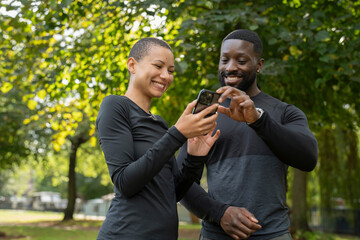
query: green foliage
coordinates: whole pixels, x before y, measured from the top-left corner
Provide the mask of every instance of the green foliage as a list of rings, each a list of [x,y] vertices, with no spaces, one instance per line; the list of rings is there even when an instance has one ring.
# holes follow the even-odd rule
[[[259,84],[262,90],[282,100],[297,106],[306,113],[311,127],[318,137],[320,162],[317,168],[321,188],[312,187],[312,191],[320,191],[323,205],[333,196],[344,196],[353,207],[360,193],[356,174],[360,169],[357,130],[360,118],[360,54],[360,1],[291,0],[277,1],[238,1],[220,0],[154,1],[150,0],[134,1],[67,0],[63,1],[45,1],[40,4],[34,1],[13,2],[1,5],[9,11],[14,10],[16,16],[0,13],[0,90],[5,95],[0,96],[0,119],[11,119],[0,124],[5,137],[0,137],[0,143],[6,142],[7,154],[13,156],[6,164],[17,161],[29,153],[27,139],[22,123],[33,129],[47,128],[52,136],[51,143],[55,150],[65,149],[67,137],[75,134],[83,119],[89,119],[90,125],[88,131],[95,154],[99,150],[95,140],[95,119],[102,100],[108,94],[124,94],[128,83],[126,64],[127,55],[133,43],[142,37],[151,36],[164,38],[172,45],[176,59],[176,73],[174,83],[162,98],[153,101],[151,111],[164,117],[170,125],[175,123],[187,104],[195,98],[201,88],[215,89],[219,86],[217,78],[217,68],[222,38],[231,31],[238,28],[248,28],[257,32],[263,40],[265,65],[258,77]],[[88,164],[95,166],[104,165],[103,161],[93,159],[96,164]],[[56,158],[59,170],[63,162]],[[44,142],[44,138],[36,137],[37,142]],[[89,170],[87,174],[95,176],[94,171]],[[1,161],[0,168],[5,167],[5,161]],[[12,97],[14,93],[20,93],[16,98]],[[81,171],[88,168],[76,168]]]
[[[13,91],[15,94],[16,90],[14,89],[6,94],[0,94],[0,130],[2,133],[0,137],[0,169],[8,168],[17,163],[20,163],[21,159],[25,157],[29,154],[29,150],[26,146],[25,139],[26,131],[25,133],[23,125],[24,115],[24,111],[28,110],[26,106],[20,102],[15,100],[21,96],[17,95],[12,95]]]
[[[80,174],[77,174],[77,188],[78,196],[82,198],[87,200],[91,199],[100,198],[103,196],[113,192],[113,185],[111,184],[103,185],[101,182],[101,176],[99,176],[95,178],[86,177]]]
[[[85,200],[100,198],[105,195],[113,192],[113,185],[109,183],[106,185],[102,184],[101,180],[101,176],[94,177],[87,177],[81,174],[77,174],[76,177],[77,192],[77,196]],[[35,187],[35,191],[49,191],[60,192],[63,198],[67,198],[67,182],[62,182],[56,186],[52,183],[54,176],[47,176],[40,181],[37,181]]]
[[[178,92],[177,98],[185,102],[189,101],[200,88],[205,87],[210,88],[218,83],[216,78],[218,55],[221,41],[226,34],[237,28],[248,28],[256,31],[263,40],[265,65],[258,77],[258,82],[262,90],[284,101],[297,106],[306,113],[311,129],[318,134],[320,160],[317,170],[318,174],[314,180],[320,180],[320,189],[313,186],[310,191],[320,193],[322,206],[325,206],[334,197],[340,196],[346,199],[350,207],[358,207],[355,199],[359,199],[358,177],[354,176],[360,169],[360,162],[356,136],[360,118],[360,80],[359,70],[360,59],[359,38],[360,34],[359,23],[360,18],[359,1],[285,1],[281,4],[273,1],[242,2],[236,1],[185,1],[168,17],[175,21],[182,18],[181,24],[175,35],[179,42],[177,56],[182,56],[181,85],[188,88]],[[335,124],[343,129],[341,140],[335,136],[340,136],[331,128]],[[339,139],[333,144],[325,143],[335,137]],[[320,136],[325,129],[329,129],[327,136]]]
[[[325,234],[317,232],[318,233],[306,231],[304,232],[299,231],[294,234],[294,239],[297,240],[320,240],[324,239],[329,240],[335,240],[334,238],[330,236],[326,236]]]
[[[323,128],[323,130],[317,134],[320,149],[324,149],[324,151],[320,151],[319,155],[321,162],[321,166],[317,171],[319,178],[320,187],[321,205],[327,208],[333,207],[335,203],[332,199],[337,198],[344,198],[347,207],[359,209],[360,205],[359,201],[360,197],[359,187],[360,181],[358,174],[360,162],[359,151],[359,134],[340,125],[334,125],[329,128]]]

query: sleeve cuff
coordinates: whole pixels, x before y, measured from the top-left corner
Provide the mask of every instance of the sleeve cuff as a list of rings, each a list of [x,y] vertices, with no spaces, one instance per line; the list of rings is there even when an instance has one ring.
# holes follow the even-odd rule
[[[223,204],[219,209],[218,213],[215,219],[213,219],[214,221],[215,222],[220,225],[221,218],[222,218],[224,214],[228,207],[229,207],[231,206],[227,204]]]
[[[169,128],[167,132],[172,136],[182,145],[186,142],[187,138],[174,126],[170,127],[172,128]]]
[[[260,118],[254,122],[250,124],[247,125],[249,126],[254,129],[255,129],[255,130],[260,128],[266,120],[268,116],[268,113],[265,111],[264,111]]]
[[[208,156],[196,156],[188,154],[188,158],[191,162],[195,162],[204,163],[207,157]]]

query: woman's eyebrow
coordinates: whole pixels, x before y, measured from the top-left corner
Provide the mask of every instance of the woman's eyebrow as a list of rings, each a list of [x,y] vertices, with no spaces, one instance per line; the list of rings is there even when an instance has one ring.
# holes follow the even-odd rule
[[[166,63],[164,61],[157,59],[153,60],[156,61],[158,61],[165,65]],[[170,65],[172,66],[168,66],[171,67],[176,67],[174,65]]]

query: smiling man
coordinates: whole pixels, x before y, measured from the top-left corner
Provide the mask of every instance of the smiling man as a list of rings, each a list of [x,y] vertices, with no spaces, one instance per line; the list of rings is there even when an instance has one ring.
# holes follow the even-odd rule
[[[203,219],[200,240],[236,239],[291,240],[292,238],[289,232],[290,223],[286,204],[287,172],[289,166],[305,171],[312,171],[317,164],[317,141],[308,126],[307,118],[301,110],[294,106],[283,102],[263,92],[258,88],[256,77],[263,67],[264,61],[262,57],[262,43],[257,33],[244,29],[232,31],[222,42],[218,72],[219,80],[222,86],[217,92],[222,94],[219,100],[221,104],[218,109],[217,127],[222,134],[209,153],[206,162],[207,171],[208,193],[195,183],[183,199],[182,204],[199,217]],[[186,153],[186,147],[182,147],[177,159],[181,163]]]

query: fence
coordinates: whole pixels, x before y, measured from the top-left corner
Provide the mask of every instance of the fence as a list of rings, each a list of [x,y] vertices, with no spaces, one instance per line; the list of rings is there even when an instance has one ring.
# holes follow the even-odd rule
[[[329,232],[334,233],[355,235],[360,236],[360,210],[352,209],[320,209],[313,209],[311,215],[310,227],[315,230],[320,230],[324,232]]]

